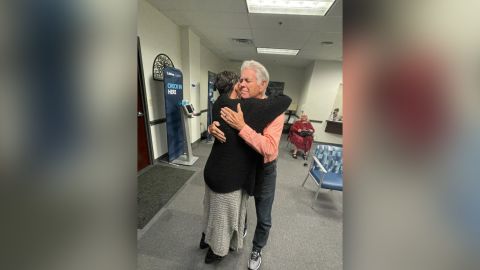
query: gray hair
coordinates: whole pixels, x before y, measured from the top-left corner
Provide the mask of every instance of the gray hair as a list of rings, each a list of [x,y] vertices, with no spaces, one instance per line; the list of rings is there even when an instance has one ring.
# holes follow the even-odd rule
[[[263,81],[269,82],[269,74],[267,70],[263,65],[258,62],[254,60],[247,60],[242,63],[241,70],[242,73],[244,69],[250,69],[254,70],[256,74],[257,84],[261,84],[259,83]]]

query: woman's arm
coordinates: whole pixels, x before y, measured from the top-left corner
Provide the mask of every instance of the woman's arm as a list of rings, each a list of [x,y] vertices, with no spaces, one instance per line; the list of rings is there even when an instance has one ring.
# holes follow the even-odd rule
[[[249,99],[241,100],[240,103],[242,107],[243,115],[246,124],[247,124],[253,129],[260,133],[265,127],[265,126],[287,110],[291,102],[291,98],[285,95],[278,95],[278,96],[266,98],[267,99]]]
[[[295,121],[291,128],[292,131],[298,133],[300,132],[298,131],[302,129],[302,125],[300,121],[301,120],[296,120],[298,121]]]
[[[251,107],[252,114],[254,114],[257,118],[261,114],[269,114],[274,116],[272,120],[282,113],[286,111],[290,105],[292,101],[290,97],[282,94],[283,95],[279,95],[270,97],[263,99],[256,99],[252,98],[248,99],[244,99],[240,101],[242,108],[247,107]]]
[[[311,122],[306,123],[308,124],[308,129],[311,129],[313,133],[314,131],[315,133],[315,130],[312,124],[311,123]]]
[[[226,124],[226,123],[221,117],[220,111],[222,107],[227,106],[231,106],[231,101],[229,97],[224,94],[219,96],[214,103],[212,107],[212,124],[208,126],[208,131],[214,138],[222,143],[226,142],[227,138],[227,130],[231,128]]]

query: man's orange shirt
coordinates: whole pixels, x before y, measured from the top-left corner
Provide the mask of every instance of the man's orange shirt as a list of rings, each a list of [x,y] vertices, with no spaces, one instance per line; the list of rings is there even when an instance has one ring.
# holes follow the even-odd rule
[[[263,135],[255,132],[252,128],[246,125],[239,131],[239,136],[246,141],[246,143],[258,152],[264,156],[264,163],[270,162],[274,160],[278,157],[278,150],[283,128],[284,124],[284,114],[280,115],[269,124],[267,126],[263,131]]]

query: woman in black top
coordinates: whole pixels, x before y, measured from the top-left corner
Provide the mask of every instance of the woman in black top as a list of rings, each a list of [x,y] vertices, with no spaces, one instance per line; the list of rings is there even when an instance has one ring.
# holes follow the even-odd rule
[[[238,136],[238,131],[228,125],[220,116],[220,109],[227,106],[235,111],[239,102],[241,105],[245,121],[255,131],[261,133],[266,126],[287,109],[292,100],[287,96],[282,95],[265,99],[237,99],[237,93],[233,89],[238,80],[238,76],[232,72],[225,71],[218,74],[215,86],[221,94],[215,102],[212,109],[213,121],[218,121],[227,139],[225,143],[215,140],[204,170],[204,176],[206,187],[204,201],[204,234],[202,234],[201,248],[210,247],[204,262],[208,263],[227,255],[229,247],[237,250],[243,246],[243,240],[241,236],[243,231],[246,211],[246,202],[248,195],[252,195],[255,181],[262,181],[255,175],[260,175],[263,168],[263,156],[247,145],[245,141]]]

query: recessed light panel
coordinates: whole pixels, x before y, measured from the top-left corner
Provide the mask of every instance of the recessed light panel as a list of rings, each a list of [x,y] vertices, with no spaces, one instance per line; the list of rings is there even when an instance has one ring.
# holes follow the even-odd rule
[[[299,50],[288,49],[284,49],[266,48],[257,48],[257,53],[262,54],[271,54],[290,55],[297,55],[299,51]]]
[[[336,0],[246,0],[249,13],[258,13],[281,14],[304,15],[323,16],[325,15],[335,1]]]

